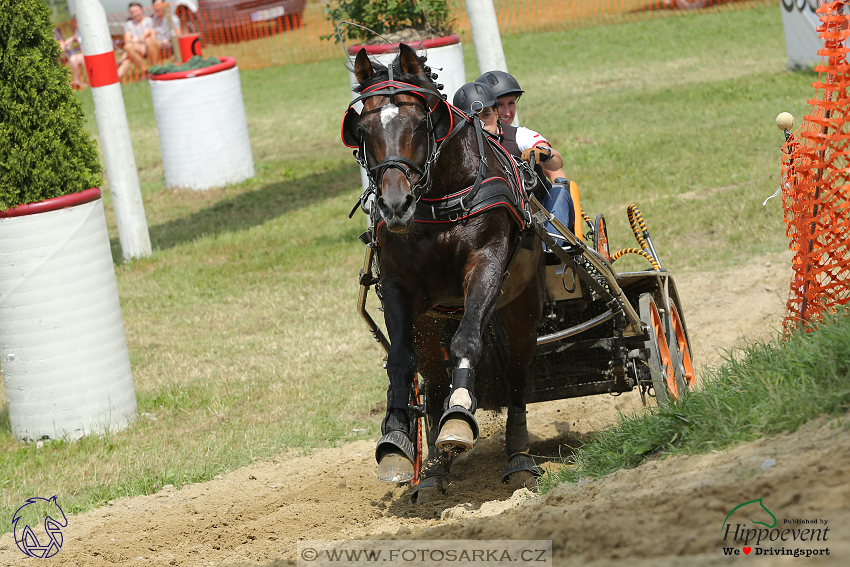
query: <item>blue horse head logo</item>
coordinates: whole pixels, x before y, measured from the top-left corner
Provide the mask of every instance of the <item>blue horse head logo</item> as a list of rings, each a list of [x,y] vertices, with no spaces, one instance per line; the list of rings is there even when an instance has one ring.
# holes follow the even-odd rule
[[[16,511],[12,521],[15,540],[18,547],[24,554],[30,557],[47,558],[54,556],[60,550],[63,543],[63,535],[60,529],[68,526],[68,522],[63,511],[56,501],[57,495],[47,499],[35,497],[29,499]],[[43,543],[39,541],[30,525],[26,524],[20,531],[18,524],[22,517],[22,511],[28,506],[42,503],[51,504],[55,507],[55,512],[51,510],[50,514],[44,514],[44,527],[48,540]]]

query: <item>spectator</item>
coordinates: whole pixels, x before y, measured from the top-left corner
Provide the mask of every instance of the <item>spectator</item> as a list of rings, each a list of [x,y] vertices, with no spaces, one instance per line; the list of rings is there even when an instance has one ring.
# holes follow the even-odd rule
[[[55,36],[60,45],[60,48],[64,51],[64,56],[72,72],[72,87],[76,90],[82,89],[83,84],[84,60],[84,56],[81,50],[81,39],[79,33],[76,16],[71,19],[74,31],[74,35],[64,40],[61,31],[57,28],[54,29]]]
[[[124,49],[118,69],[118,77],[123,77],[129,69],[131,64],[135,64],[144,77],[147,69],[145,59],[148,53],[158,53],[159,47],[152,19],[144,14],[144,11],[140,3],[133,1],[128,6],[129,17],[124,27]]]
[[[181,27],[179,18],[175,15],[171,13],[171,26],[166,18],[164,8],[168,5],[162,0],[154,0],[153,5],[154,14],[152,20],[158,46],[157,50],[150,54],[151,58],[153,64],[158,64],[160,60],[161,56],[167,57],[173,54],[173,50],[171,41],[173,37],[181,35]]]

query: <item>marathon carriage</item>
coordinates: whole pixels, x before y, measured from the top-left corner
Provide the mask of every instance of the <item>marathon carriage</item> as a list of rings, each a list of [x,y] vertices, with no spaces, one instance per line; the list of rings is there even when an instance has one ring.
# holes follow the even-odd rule
[[[526,403],[533,403],[607,393],[617,394],[637,389],[645,406],[647,395],[656,397],[659,406],[695,387],[695,377],[689,338],[679,295],[671,272],[661,266],[640,213],[635,205],[629,205],[629,220],[641,248],[627,248],[609,257],[604,215],[599,214],[594,223],[584,214],[588,230],[584,242],[555,219],[559,234],[548,234],[540,228],[550,219],[538,202],[540,210],[535,219],[535,229],[550,247],[546,269],[547,298],[544,316],[540,323],[532,375],[526,390]],[[373,244],[368,243],[361,275],[357,308],[373,337],[388,353],[390,344],[367,310],[365,301],[373,285],[381,297]],[[616,272],[612,262],[626,254],[639,254],[648,260],[652,267],[638,272]],[[418,384],[410,405],[418,409],[424,406],[424,395],[418,394]],[[417,430],[417,451],[421,462],[421,423]],[[424,429],[430,431],[427,414],[419,410],[418,415],[426,421]],[[568,244],[559,247],[554,238],[566,239]],[[411,483],[418,484],[418,474]]]
[[[417,485],[426,486],[443,490],[453,453],[471,449],[478,436],[475,393],[491,399],[490,406],[507,407],[506,450],[509,457],[503,481],[518,473],[520,482],[543,473],[528,456],[525,404],[605,393],[622,393],[638,387],[643,401],[653,391],[659,405],[693,387],[695,379],[690,347],[679,296],[670,272],[662,267],[643,219],[634,204],[628,208],[629,220],[640,248],[624,249],[610,257],[604,216],[599,214],[594,221],[580,213],[589,228],[586,236],[577,235],[546,211],[534,194],[538,182],[533,163],[518,163],[483,133],[479,121],[465,116],[439,97],[423,58],[402,44],[397,61],[386,68],[369,61],[364,51],[357,55],[355,70],[364,106],[362,116],[349,107],[342,126],[343,139],[369,174],[370,185],[357,204],[372,215],[372,227],[360,237],[367,249],[361,274],[358,309],[372,335],[386,349],[389,380],[387,413],[376,452],[380,480]],[[612,263],[627,252],[642,255],[652,266],[645,271],[617,273]],[[392,341],[386,337],[366,309],[367,294],[374,287],[380,300]],[[429,467],[422,473],[423,437],[428,441]],[[416,146],[410,133],[427,131],[429,137]],[[468,392],[466,407],[457,403]]]

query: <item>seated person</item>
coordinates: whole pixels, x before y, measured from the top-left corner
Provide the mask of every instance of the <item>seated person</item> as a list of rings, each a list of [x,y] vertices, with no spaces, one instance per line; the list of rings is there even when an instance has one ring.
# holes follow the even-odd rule
[[[54,28],[55,37],[59,43],[65,58],[72,72],[72,87],[76,90],[82,89],[83,84],[84,60],[84,56],[81,50],[81,41],[76,16],[74,16],[71,20],[75,34],[64,40],[61,32],[58,28]]]
[[[492,71],[483,74],[476,80],[487,84],[497,97],[500,121],[506,124],[512,124],[516,117],[516,104],[524,92],[515,78],[507,72],[501,71]],[[566,174],[562,168],[554,171],[544,170],[544,173],[553,185],[553,199],[558,200],[558,192],[569,191],[574,207],[574,214],[576,225],[572,227],[576,236],[582,238],[580,229],[581,209],[577,185],[566,180]]]
[[[528,128],[511,126],[500,121],[496,96],[485,83],[473,82],[464,85],[454,94],[453,105],[472,118],[476,114],[484,129],[496,136],[502,146],[512,155],[527,161],[533,152],[536,161],[544,173],[560,170],[563,165],[563,159],[560,153],[550,145],[542,135]],[[569,191],[562,185],[553,185],[542,201],[543,206],[567,227],[573,229],[575,224],[574,209]],[[548,222],[546,228],[549,233],[559,234]]]
[[[173,53],[172,42],[172,38],[181,35],[181,27],[179,18],[173,14],[170,15],[171,24],[166,17],[164,9],[166,5],[163,0],[154,0],[153,5],[154,14],[152,18],[152,22],[158,47],[159,48],[150,53],[152,64],[159,64],[161,56],[168,57]]]
[[[517,80],[510,74],[502,71],[490,71],[477,78],[476,81],[487,84],[493,92],[497,99],[497,103],[500,121],[504,124],[512,124],[516,116],[516,104],[521,96],[525,92],[521,88]],[[544,172],[549,180],[554,183],[557,179],[562,178],[566,181],[566,174],[561,168],[554,171],[545,170]]]
[[[124,52],[121,57],[118,69],[119,78],[123,78],[133,63],[139,69],[144,77],[147,69],[145,59],[148,53],[158,53],[159,47],[152,19],[145,15],[140,3],[133,1],[128,5],[129,18],[124,26]]]

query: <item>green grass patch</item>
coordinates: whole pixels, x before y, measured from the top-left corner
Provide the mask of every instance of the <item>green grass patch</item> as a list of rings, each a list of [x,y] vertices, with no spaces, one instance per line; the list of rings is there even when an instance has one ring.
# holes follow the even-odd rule
[[[821,416],[845,413],[850,407],[850,311],[844,310],[828,318],[814,332],[797,332],[785,340],[778,336],[771,342],[756,342],[736,353],[729,353],[721,366],[709,369],[704,373],[702,387],[667,406],[632,415],[620,414],[616,425],[600,432],[587,444],[579,448],[566,462],[572,465],[545,476],[541,487],[544,492],[561,482],[575,482],[582,477],[599,478],[619,469],[638,466],[648,459],[677,453],[704,453],[785,431],[792,432],[805,423]]]
[[[382,353],[355,312],[358,274],[364,251],[356,236],[366,227],[362,216],[346,217],[360,191],[357,166],[339,139],[339,125],[351,94],[342,60],[240,72],[257,175],[244,183],[203,192],[165,189],[158,137],[147,83],[122,86],[154,253],[151,258],[122,264],[109,192],[104,194],[140,417],[124,431],[72,443],[20,444],[12,440],[5,397],[0,391],[0,531],[8,531],[13,513],[28,497],[57,495],[65,512],[81,512],[118,497],[152,493],[164,485],[202,481],[257,460],[354,439],[354,427],[378,433],[387,379],[381,365]],[[761,201],[777,189],[782,137],[772,122],[779,111],[790,111],[800,120],[807,113],[813,75],[787,72],[780,13],[773,7],[752,10],[682,16],[604,27],[503,38],[509,66],[527,90],[518,107],[522,123],[541,132],[565,154],[567,175],[579,183],[585,211],[606,214],[612,248],[634,245],[624,210],[631,201],[639,204],[662,259],[675,273],[683,268],[718,269],[762,252],[778,253],[788,248],[778,202],[762,208]],[[91,93],[79,93],[90,133],[97,137]],[[479,75],[472,44],[465,44],[467,77]],[[645,267],[639,259],[616,265],[622,270]]]

